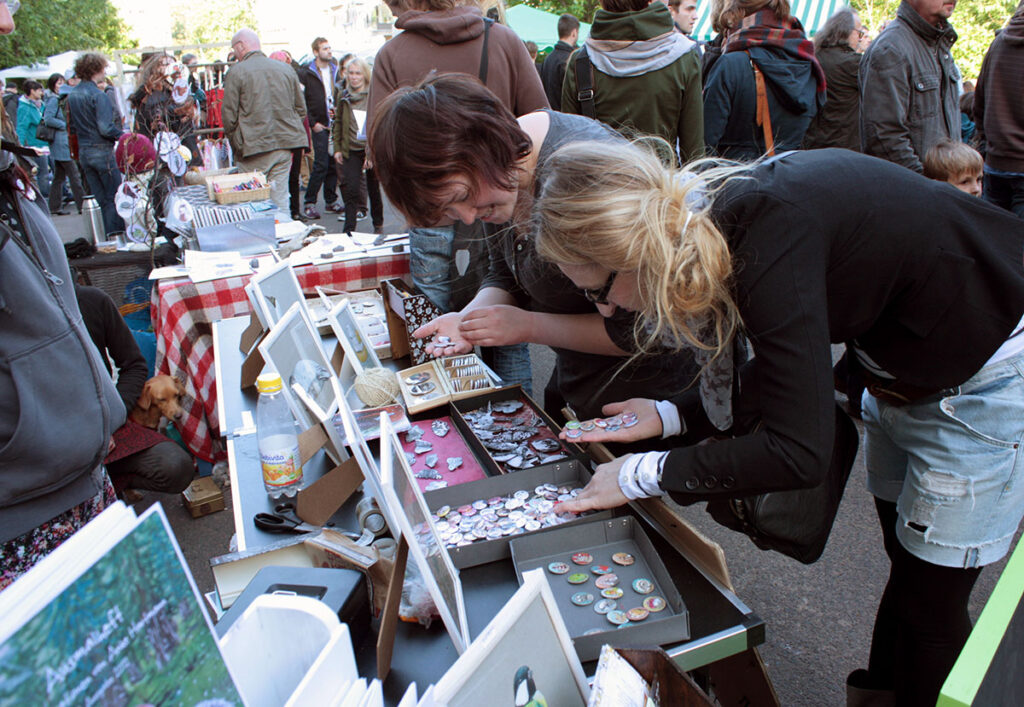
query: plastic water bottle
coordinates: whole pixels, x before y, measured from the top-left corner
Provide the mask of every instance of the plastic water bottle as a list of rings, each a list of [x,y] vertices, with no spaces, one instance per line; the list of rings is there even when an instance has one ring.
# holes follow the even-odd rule
[[[265,490],[272,499],[296,495],[301,487],[303,478],[295,421],[282,393],[282,380],[278,373],[264,373],[257,378],[257,388],[260,393],[256,413],[258,445]]]
[[[94,196],[90,194],[84,197],[82,212],[86,223],[86,229],[92,240],[93,244],[98,244],[106,240],[106,235],[102,212],[100,207]]]

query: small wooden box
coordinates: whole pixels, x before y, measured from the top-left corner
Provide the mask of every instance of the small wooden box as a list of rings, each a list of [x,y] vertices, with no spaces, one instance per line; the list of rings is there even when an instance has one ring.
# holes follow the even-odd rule
[[[416,414],[445,404],[451,401],[474,397],[483,393],[493,391],[497,387],[475,354],[455,354],[457,355],[432,360],[426,363],[403,370],[398,373],[399,382],[409,414]],[[415,395],[413,391],[417,384],[409,381],[415,375],[426,376],[419,384],[432,383],[433,387],[429,393],[422,395]]]
[[[209,199],[221,205],[268,199],[270,195],[270,187],[265,176],[260,172],[242,172],[242,173],[219,175],[206,178],[207,194]],[[265,186],[259,188],[236,191],[232,190],[236,186],[254,180],[254,179]],[[215,185],[221,189],[220,191],[215,190]]]
[[[196,518],[214,513],[225,509],[225,503],[223,493],[211,477],[202,477],[193,481],[182,494],[182,498],[184,505],[192,517]]]

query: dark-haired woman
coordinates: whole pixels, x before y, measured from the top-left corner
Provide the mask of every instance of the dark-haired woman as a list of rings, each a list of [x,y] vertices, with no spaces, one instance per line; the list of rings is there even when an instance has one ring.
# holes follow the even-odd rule
[[[172,55],[158,54],[149,58],[141,67],[136,91],[128,99],[135,111],[134,131],[152,139],[158,132],[169,132],[177,134],[182,144],[191,151],[190,165],[201,164],[195,130],[195,122],[198,116],[198,108],[189,91],[184,67],[176,62]]]
[[[67,127],[65,106],[67,101],[66,95],[70,90],[61,74],[55,73],[48,78],[47,85],[52,95],[46,99],[43,115],[43,122],[56,131],[54,139],[50,145],[51,153],[55,166],[49,194],[49,206],[51,214],[64,215],[67,211],[62,211],[63,187],[66,175],[78,212],[82,212],[84,193],[78,170],[71,158]]]
[[[17,120],[17,131],[19,139],[24,146],[49,149],[49,144],[37,137],[36,130],[43,117],[42,103],[43,93],[43,86],[34,80],[26,80],[22,86],[23,95],[19,98]],[[50,178],[49,157],[46,153],[32,158],[37,167],[36,182],[44,198],[49,196]]]
[[[640,419],[635,426],[616,432],[586,432],[581,441],[629,441],[675,433],[679,446],[671,451],[629,455],[599,467],[590,483],[565,510],[615,507],[635,498],[667,494],[685,504],[819,485],[829,465],[836,431],[830,342],[849,342],[870,383],[863,398],[868,486],[874,496],[891,571],[876,621],[868,670],[852,674],[850,688],[887,694],[861,695],[857,704],[932,705],[971,628],[966,605],[980,569],[1008,553],[1024,511],[1024,230],[1013,215],[892,163],[842,150],[799,151],[754,165],[702,171],[698,179],[675,172],[635,145],[570,144],[549,159],[547,183],[536,208],[538,254],[559,267],[583,292],[600,294],[606,316],[621,308],[642,314],[646,343],[670,341],[704,353],[701,385],[661,406],[650,400],[628,401]],[[730,427],[733,412],[756,412],[763,424],[756,432],[717,442],[697,444]],[[744,367],[731,366],[729,355],[740,330],[752,344],[756,356]]]
[[[704,128],[707,147],[716,155],[737,160],[754,160],[768,151],[762,125],[759,120],[756,71],[763,77],[775,151],[799,149],[809,123],[825,101],[826,85],[824,72],[814,56],[813,46],[798,20],[790,15],[789,0],[712,0],[711,15],[713,29],[723,35],[723,52],[708,71],[704,89]]]
[[[489,225],[490,270],[475,298],[459,312],[448,313],[414,333],[421,337],[441,335],[451,338],[450,344],[427,347],[438,356],[468,352],[475,345],[496,347],[532,341],[553,347],[557,355],[554,373],[545,394],[545,408],[556,413],[565,401],[582,417],[602,414],[602,402],[633,396],[633,391],[658,389],[665,383],[683,388],[692,378],[691,356],[648,356],[619,371],[632,345],[633,317],[627,314],[604,321],[591,301],[554,267],[537,259],[529,217],[531,205],[545,179],[547,158],[561,145],[578,140],[625,141],[610,129],[590,119],[542,109],[516,119],[500,100],[475,79],[458,73],[432,77],[414,88],[401,88],[381,103],[370,134],[377,175],[391,202],[416,226],[482,221]]]

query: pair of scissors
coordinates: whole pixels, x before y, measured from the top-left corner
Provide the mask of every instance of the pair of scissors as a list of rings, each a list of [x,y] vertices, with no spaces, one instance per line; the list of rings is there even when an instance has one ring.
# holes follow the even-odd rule
[[[305,522],[297,516],[294,505],[290,503],[282,503],[276,505],[273,513],[257,513],[254,517],[255,526],[264,531],[274,533],[300,533],[315,532],[321,530],[320,526],[316,526]]]

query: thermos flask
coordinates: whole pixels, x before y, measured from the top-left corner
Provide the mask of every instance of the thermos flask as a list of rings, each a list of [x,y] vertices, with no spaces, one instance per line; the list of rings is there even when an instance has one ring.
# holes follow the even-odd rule
[[[83,215],[86,222],[86,228],[91,237],[93,243],[97,244],[106,240],[105,228],[101,209],[93,195],[86,195],[83,202]]]

